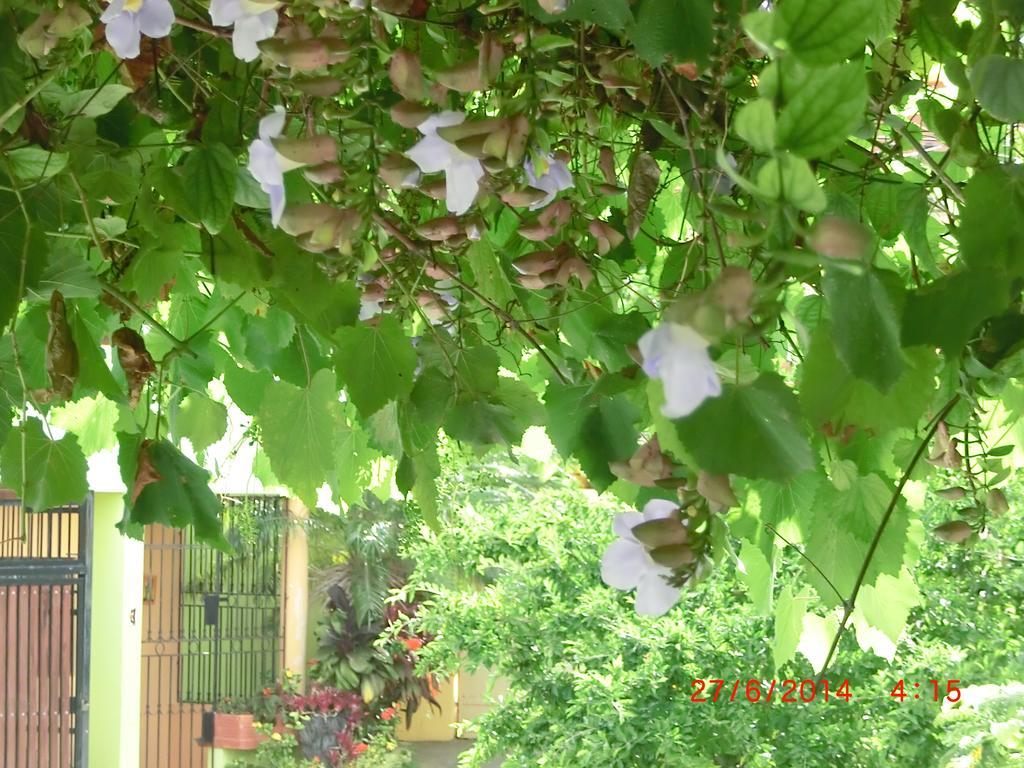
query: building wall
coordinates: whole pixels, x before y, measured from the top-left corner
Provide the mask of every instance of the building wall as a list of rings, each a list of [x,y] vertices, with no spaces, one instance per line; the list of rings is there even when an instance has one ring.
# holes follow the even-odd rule
[[[94,768],[138,768],[139,750],[141,656],[142,543],[122,536],[116,525],[123,515],[123,501],[120,493],[95,493],[94,500],[92,578],[92,650],[90,666],[90,692],[89,764]]]

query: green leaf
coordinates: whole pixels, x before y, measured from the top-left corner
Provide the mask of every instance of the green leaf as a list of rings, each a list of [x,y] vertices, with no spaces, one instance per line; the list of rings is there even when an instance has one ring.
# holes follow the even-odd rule
[[[832,434],[841,434],[848,425],[880,436],[898,428],[914,428],[930,404],[932,394],[936,391],[935,374],[939,360],[932,350],[923,348],[907,350],[905,354],[906,365],[893,386],[885,393],[880,393],[873,384],[853,376],[839,359],[830,325],[824,322],[816,330],[800,371],[800,401],[808,420],[818,429],[828,428]]]
[[[763,525],[771,525],[792,541],[805,539],[805,533],[814,511],[814,499],[818,489],[822,482],[822,475],[816,471],[807,471],[793,477],[784,483],[761,481],[751,484],[752,490],[756,491],[759,502],[759,522]]]
[[[883,12],[885,6],[877,0],[784,0],[779,6],[779,13],[784,22],[783,36],[789,51],[808,64],[823,65],[840,61],[864,49],[868,35],[874,31],[877,17]]]
[[[1011,123],[1024,121],[1024,61],[999,55],[988,55],[976,63],[970,71],[970,82],[978,103],[991,115],[1002,122]]]
[[[126,400],[125,394],[114,378],[111,370],[107,365],[106,358],[102,349],[91,333],[83,317],[86,311],[77,305],[70,323],[73,340],[78,351],[79,367],[79,376],[75,386],[77,390],[83,392],[100,392],[113,402],[122,402]]]
[[[62,95],[59,101],[59,107],[63,114],[67,116],[98,117],[109,113],[127,96],[133,92],[130,87],[117,83],[109,83],[101,88],[84,90],[74,93]]]
[[[233,550],[223,535],[221,519],[221,502],[209,487],[210,474],[189,460],[167,441],[145,441],[142,448],[157,476],[155,480],[144,485],[129,510],[126,524],[147,525],[160,524],[181,528],[192,526],[197,539],[229,554]],[[135,480],[125,482],[131,490],[135,487]]]
[[[221,144],[214,144],[209,146],[200,146],[189,153],[184,165],[184,181],[194,201],[194,209],[206,229],[213,234],[217,234],[224,227],[231,215],[237,181],[237,163],[235,157],[228,148]]]
[[[712,17],[712,4],[702,0],[640,0],[635,9],[636,22],[626,31],[638,55],[653,65],[660,65],[668,57],[677,62],[696,62],[701,65],[707,63],[713,42]]]
[[[46,244],[37,226],[27,227],[23,217],[15,214],[0,218],[0,326],[5,326],[17,309],[21,286],[22,258],[25,257],[25,265],[24,288],[28,289],[35,286],[46,263]],[[7,204],[8,200],[0,198],[0,202]]]
[[[803,621],[813,595],[801,592],[795,596],[791,586],[787,584],[780,593],[775,610],[774,633],[772,648],[773,661],[775,670],[779,670],[795,657],[803,629]]]
[[[415,350],[396,319],[390,315],[383,315],[376,326],[360,325],[340,329],[336,335],[337,345],[335,363],[349,397],[364,417],[372,415],[390,401],[406,397],[412,390],[417,357]]]
[[[807,563],[803,564],[806,577],[816,588],[823,602],[832,607],[850,595],[864,559],[892,496],[892,489],[877,475],[855,476],[841,490],[831,483],[823,485],[815,500],[814,517],[805,549],[806,557],[819,567],[842,594],[841,599],[819,573]],[[906,559],[909,523],[903,505],[898,505],[887,526],[867,572],[867,583],[872,583],[881,573],[898,574]]]
[[[813,465],[813,456],[799,416],[796,395],[777,374],[763,374],[752,384],[743,386],[725,385],[722,395],[705,401],[697,411],[677,423],[677,432],[685,447],[693,456],[700,467],[713,474],[738,474],[746,477],[782,480],[796,475]]]
[[[9,431],[0,454],[0,471],[4,484],[20,495],[24,487],[22,501],[26,507],[38,512],[60,506],[83,503],[88,493],[87,474],[87,462],[75,436],[69,433],[59,440],[51,440],[44,432],[42,422],[31,417],[20,427]]]
[[[984,169],[972,176],[964,191],[965,199],[958,234],[963,259],[972,269],[985,269],[1004,270],[1010,278],[1024,275],[1024,168],[1004,165]],[[992,213],[996,211],[1001,213],[997,216]]]
[[[479,396],[468,394],[460,396],[450,412],[444,426],[446,433],[454,439],[489,446],[496,444],[518,444],[528,427],[544,423],[544,411],[534,392],[523,382],[502,378],[497,388],[492,392]]]
[[[262,444],[276,476],[296,493],[309,508],[316,506],[318,488],[326,482],[332,483],[336,469],[335,443],[342,417],[335,377],[330,369],[322,369],[314,375],[308,388],[301,389],[283,381],[271,382],[259,410],[258,421],[262,431]]]
[[[193,393],[185,398],[172,422],[174,436],[177,441],[187,437],[198,455],[224,436],[228,426],[228,416],[226,407],[203,394]]]
[[[27,146],[11,150],[5,153],[11,171],[19,179],[30,184],[35,184],[52,177],[61,172],[67,165],[69,157],[67,153],[56,152],[33,146]]]
[[[436,444],[438,432],[455,398],[454,380],[433,366],[423,371],[417,380],[407,402],[401,404],[399,416],[403,450],[408,454],[414,456]],[[491,392],[498,387],[496,366],[493,386],[473,388],[477,392]]]
[[[565,458],[576,457],[593,487],[602,492],[617,479],[608,466],[612,462],[628,460],[636,450],[638,435],[635,424],[639,417],[639,410],[624,394],[612,397],[602,396],[591,384],[569,385],[553,382],[548,386],[545,396],[548,434],[561,455]]]
[[[26,293],[38,300],[48,301],[53,290],[59,290],[65,299],[84,298],[93,298],[99,295],[100,291],[99,281],[90,264],[84,260],[78,250],[57,248],[40,275],[37,286]]]
[[[904,368],[900,320],[903,309],[904,295],[901,283],[894,273],[871,269],[858,276],[842,269],[830,268],[825,271],[823,291],[831,310],[834,325],[833,332],[838,354],[854,376],[870,382],[881,392],[887,392],[896,382]]]
[[[829,649],[839,623],[838,617],[834,615],[823,617],[808,613],[803,616],[803,626],[797,650],[809,660],[815,673],[821,670],[827,657]]]
[[[895,654],[897,644],[907,623],[911,609],[920,604],[922,597],[909,570],[904,568],[897,576],[883,574],[879,576],[876,583],[864,585],[859,594],[853,617],[858,639],[863,650],[874,650],[878,655],[891,660]],[[871,630],[881,632],[885,639],[878,638]]]
[[[779,88],[786,101],[777,121],[777,139],[779,146],[807,158],[813,158],[825,155],[837,148],[864,122],[867,103],[867,84],[863,65],[857,61],[818,69],[806,69],[795,63],[785,64],[779,70]]]
[[[102,395],[98,395],[94,398],[83,398],[54,409],[48,415],[49,421],[56,427],[72,432],[78,437],[82,453],[88,457],[97,452],[117,447],[116,426],[120,415],[117,405]]]
[[[233,403],[247,415],[253,416],[257,414],[266,394],[267,389],[273,381],[273,375],[264,371],[253,371],[233,365],[227,365],[224,369],[224,385]]]
[[[632,20],[632,14],[629,5],[629,0],[573,0],[568,5],[568,9],[562,14],[552,15],[541,11],[534,13],[546,21],[577,20],[599,25],[615,32],[622,32]],[[536,0],[532,0],[532,4],[536,6]]]
[[[432,448],[416,455],[412,460],[415,471],[415,482],[413,486],[413,495],[418,505],[424,521],[430,528],[436,531],[440,531],[440,525],[438,499],[438,492],[436,480],[442,471],[436,449]]]
[[[941,348],[947,355],[958,356],[973,337],[983,321],[998,314],[1008,307],[1010,299],[1005,276],[992,270],[968,269],[944,276],[907,295],[902,322],[902,342],[905,346],[924,345]]]
[[[805,159],[788,154],[782,154],[768,160],[757,173],[757,185],[762,194],[771,199],[787,202],[802,210],[813,213],[823,211],[827,204],[826,196],[809,164]]]
[[[774,570],[757,544],[744,539],[739,555],[738,575],[746,587],[755,611],[762,615],[771,615],[772,609]]]
[[[352,281],[337,281],[326,278],[309,254],[295,250],[294,245],[281,243],[282,254],[276,256],[274,266],[278,284],[271,289],[272,297],[294,315],[297,321],[304,322],[325,336],[331,336],[340,328],[353,325],[358,318],[360,303],[360,293]]]
[[[565,305],[566,312],[559,329],[576,353],[584,358],[591,358],[598,361],[611,373],[636,363],[626,351],[650,328],[642,313],[634,310],[625,315],[617,313],[595,298],[600,296],[601,291],[594,289],[586,292],[570,292]]]
[[[761,97],[745,104],[736,114],[733,126],[737,134],[753,148],[759,152],[768,153],[774,149],[776,140],[776,119],[774,107],[770,101]]]

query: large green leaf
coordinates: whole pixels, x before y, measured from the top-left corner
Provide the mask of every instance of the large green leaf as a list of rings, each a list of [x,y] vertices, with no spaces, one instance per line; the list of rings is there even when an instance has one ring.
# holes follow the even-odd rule
[[[896,382],[904,368],[900,320],[902,315],[904,295],[900,281],[894,273],[870,269],[859,275],[837,268],[828,268],[824,274],[823,289],[831,310],[834,325],[833,332],[837,353],[853,375],[870,382],[881,392],[887,392]]]
[[[639,56],[654,65],[659,65],[668,57],[678,62],[695,62],[703,64],[707,62],[713,44],[712,16],[713,5],[705,0],[640,0],[634,11],[637,21],[626,31]]]
[[[822,570],[845,598],[850,596],[857,576],[892,496],[892,489],[876,474],[860,476],[848,461],[849,475],[822,486],[815,500],[815,512],[805,550],[806,557]],[[909,523],[904,506],[899,503],[890,519],[866,574],[866,583],[872,583],[883,573],[898,574],[906,562]],[[837,605],[841,600],[816,569],[804,562],[805,575],[814,585],[823,601],[830,605]]]
[[[858,597],[853,619],[859,643],[864,650],[872,650],[878,655],[891,660],[895,654],[896,646],[905,628],[912,608],[921,603],[922,597],[909,570],[904,568],[897,576],[882,573],[875,584],[865,584]]]
[[[237,183],[237,164],[234,154],[221,143],[208,146],[200,146],[190,153],[184,164],[184,179],[193,200],[194,208],[205,228],[212,234],[219,233],[229,219],[234,202],[234,196]]]
[[[494,392],[476,396],[469,394],[461,396],[453,406],[444,425],[447,434],[455,439],[488,446],[496,444],[518,444],[528,427],[544,423],[544,411],[536,396],[524,383],[503,377]]]
[[[19,289],[35,286],[46,264],[46,243],[38,227],[28,227],[23,217],[15,212],[0,218],[0,326],[6,325],[15,312],[20,295]],[[12,196],[6,197],[0,192],[0,207],[18,204]],[[25,256],[24,286],[22,283],[22,261]],[[8,212],[17,209],[8,206]]]
[[[91,310],[78,305],[75,309],[70,325],[73,339],[77,349],[79,362],[79,375],[76,385],[79,391],[88,393],[99,392],[115,403],[125,401],[125,394],[114,378],[103,351],[86,324],[85,317]]]
[[[774,575],[774,568],[765,556],[760,547],[748,540],[743,540],[739,555],[738,576],[747,588],[748,594],[756,612],[763,615],[771,615],[772,611]]]
[[[778,96],[785,98],[785,105],[778,117],[776,136],[779,146],[807,158],[819,157],[827,154],[843,143],[863,122],[867,103],[867,84],[863,65],[856,61],[817,69],[805,68],[796,63],[783,62],[778,75]]]
[[[224,436],[228,425],[228,413],[224,405],[203,394],[193,392],[184,399],[173,420],[173,430],[175,439],[188,438],[193,448],[197,453],[201,453]]]
[[[340,329],[336,335],[337,344],[335,362],[349,397],[364,417],[373,414],[390,401],[408,396],[413,387],[417,353],[394,316],[384,315],[375,327],[363,324]]]
[[[536,0],[527,0],[534,14],[546,22],[566,20],[576,20],[600,25],[613,31],[621,32],[632,21],[629,0],[573,0],[567,4],[567,10],[561,14],[551,15],[542,10]]]
[[[1024,61],[1000,55],[990,55],[983,58],[975,64],[970,73],[970,82],[977,100],[989,114],[1001,121],[1009,123],[1024,121]]]
[[[883,4],[878,0],[784,0],[779,6],[778,12],[784,22],[782,32],[789,51],[808,64],[821,65],[837,62],[864,50],[868,35],[876,28],[876,20],[883,10]]]
[[[69,433],[59,440],[52,440],[44,431],[42,422],[33,418],[20,427],[9,431],[0,454],[0,474],[5,485],[20,494],[24,487],[23,503],[34,511],[42,511],[63,505],[78,504],[84,501],[88,492],[86,479],[87,462],[75,436]]]
[[[813,463],[813,456],[803,428],[796,396],[780,377],[774,374],[763,374],[753,384],[741,386],[726,385],[721,396],[706,400],[697,411],[677,423],[677,432],[684,445],[702,468],[713,474],[736,474],[748,477],[783,480],[811,467]]]
[[[1024,171],[1020,167],[1003,165],[984,169],[974,174],[964,191],[965,203],[962,209],[958,236],[964,261],[974,269],[986,268],[1005,271],[1010,278],[1024,274]]]
[[[192,526],[197,539],[223,551],[230,552],[231,546],[224,537],[221,519],[221,503],[209,486],[209,473],[189,460],[168,442],[161,440],[142,443],[142,449],[156,476],[142,486],[135,501],[131,503],[126,520],[128,525],[162,524],[180,528]],[[129,489],[129,496],[139,489],[134,480],[126,480]],[[136,470],[144,464],[141,456],[136,465]],[[122,451],[127,445],[122,441]]]
[[[812,594],[801,592],[795,595],[791,586],[787,584],[782,590],[776,604],[772,649],[774,668],[778,670],[794,658],[802,634],[804,617],[807,612],[808,606],[813,598]]]
[[[936,391],[935,374],[939,359],[930,348],[918,348],[905,351],[905,367],[890,389],[883,394],[868,381],[854,377],[839,358],[830,324],[824,323],[816,329],[800,370],[800,399],[805,415],[814,427],[826,430],[833,434],[842,434],[847,427],[871,431],[874,435],[881,435],[898,428],[914,428],[931,403],[932,395]]]
[[[940,348],[948,355],[957,356],[975,335],[982,321],[1003,311],[1010,303],[1008,284],[1004,275],[994,270],[982,269],[968,269],[944,276],[907,295],[902,322],[902,343],[907,346],[922,344]]]
[[[638,436],[635,426],[640,411],[626,395],[604,396],[591,384],[569,385],[553,382],[548,386],[545,396],[548,434],[561,455],[566,458],[575,457],[594,487],[603,492],[616,478],[608,466],[612,462],[628,460],[636,449]]]
[[[322,369],[313,376],[308,388],[301,389],[283,381],[272,382],[268,387],[259,410],[258,420],[262,434],[262,443],[275,475],[298,495],[309,508],[315,507],[317,498],[317,489],[325,483],[333,483],[337,465],[335,444],[341,423],[341,410],[334,373],[328,369]]]

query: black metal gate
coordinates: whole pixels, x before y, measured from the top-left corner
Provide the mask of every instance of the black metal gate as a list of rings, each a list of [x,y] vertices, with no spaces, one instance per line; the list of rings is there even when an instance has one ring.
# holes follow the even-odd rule
[[[0,703],[0,764],[6,768],[86,768],[87,760],[91,564],[92,499],[77,507],[65,507],[39,512],[23,512],[17,499],[0,500]]]
[[[230,556],[194,540],[192,531],[156,526],[146,528],[143,606],[141,768],[205,768],[205,749],[211,734],[208,714],[228,698],[237,701],[254,697],[277,680],[283,653],[283,607],[282,603],[283,543],[286,518],[283,499],[272,496],[223,497],[225,532],[235,551]]]

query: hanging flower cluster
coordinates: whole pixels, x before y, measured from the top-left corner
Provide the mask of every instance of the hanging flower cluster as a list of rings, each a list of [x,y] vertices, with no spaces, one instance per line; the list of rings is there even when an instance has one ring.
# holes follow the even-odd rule
[[[603,581],[610,586],[623,591],[636,590],[635,610],[640,614],[658,616],[664,614],[680,600],[681,588],[672,584],[673,569],[656,561],[647,545],[652,535],[663,532],[658,538],[666,548],[685,544],[688,537],[686,522],[680,518],[678,505],[663,499],[653,499],[645,505],[643,512],[631,511],[618,515],[613,522],[613,530],[619,538],[608,547],[602,559],[601,572]]]

